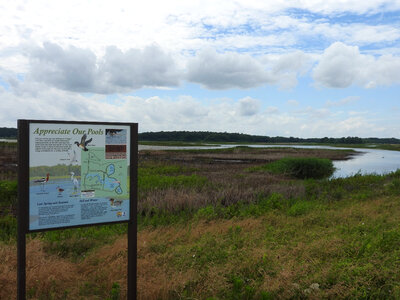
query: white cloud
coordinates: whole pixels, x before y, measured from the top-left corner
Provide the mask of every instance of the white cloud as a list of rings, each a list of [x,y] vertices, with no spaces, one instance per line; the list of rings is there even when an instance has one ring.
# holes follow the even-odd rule
[[[204,49],[198,53],[195,57],[189,60],[187,68],[188,70],[187,78],[189,81],[199,83],[210,89],[248,88],[254,87],[273,82],[273,80],[269,74],[265,71],[264,67],[260,62],[248,55],[233,53],[228,53],[220,54],[211,49]]]
[[[326,49],[322,55],[317,66],[313,69],[313,79],[320,85],[333,88],[346,88],[354,84],[360,85],[366,88],[371,88],[382,85],[400,84],[400,78],[400,57],[386,55],[376,58],[371,55],[361,54],[357,46],[349,46],[339,42],[336,42]]]
[[[251,98],[252,97],[246,97],[239,100],[239,115],[242,116],[250,116],[254,115],[258,113],[260,109],[261,103],[259,100]]]
[[[296,114],[290,114],[272,106],[268,107],[264,110],[260,109],[258,100],[248,97],[243,98],[237,101],[228,98],[224,100],[214,100],[207,104],[193,97],[183,95],[176,100],[158,97],[145,98],[133,96],[118,96],[112,101],[101,95],[86,97],[82,95],[44,86],[39,84],[29,87],[19,87],[25,93],[20,95],[0,88],[0,94],[3,108],[0,112],[0,119],[3,126],[15,127],[17,118],[100,121],[121,122],[138,122],[140,131],[198,130],[240,132],[244,133],[275,136],[284,134],[289,136],[310,137],[318,137],[329,136],[336,137],[354,135],[366,137],[372,135],[397,136],[397,127],[389,124],[385,125],[369,118],[369,114],[345,117],[330,114],[328,110],[308,108]],[[29,84],[23,81],[22,86]]]
[[[35,81],[44,83],[61,89],[80,92],[87,92],[93,90],[95,82],[97,69],[96,66],[96,57],[90,50],[73,47],[70,47],[65,50],[58,45],[51,43],[44,43],[43,47],[39,47],[32,50],[29,57],[30,61],[30,71],[28,77],[31,76]]]
[[[299,51],[282,55],[267,55],[259,58],[255,58],[247,54],[240,54],[231,52],[219,53],[212,49],[208,48],[197,53],[194,57],[189,60],[187,67],[188,71],[187,78],[189,81],[202,84],[205,87],[210,89],[251,88],[267,84],[272,85],[277,85],[282,88],[287,89],[293,88],[298,84],[297,76],[305,74],[311,66],[311,57],[303,52]]]
[[[158,88],[169,88],[179,86],[183,80],[200,84],[207,89],[219,90],[240,88],[247,89],[265,85],[276,85],[284,89],[292,89],[298,85],[298,77],[307,75],[316,56],[299,51],[278,55],[266,55],[258,57],[232,52],[219,53],[211,48],[207,48],[195,53],[190,58],[170,53],[155,44],[141,49],[134,48],[123,51],[114,46],[109,46],[103,56],[97,56],[90,50],[72,46],[64,48],[54,43],[45,43],[40,47],[24,47],[29,63],[28,73],[24,74],[25,80],[40,83],[68,91],[107,94],[119,92],[127,92],[145,87]],[[400,56],[382,55],[378,57],[360,53],[358,47],[337,42],[326,48],[311,73],[317,85],[334,88],[346,88],[355,84],[367,88],[373,88],[379,86],[387,86],[400,83]],[[16,73],[0,67],[0,76],[15,88],[21,86],[9,75]]]
[[[42,0],[26,2],[18,0],[0,4],[0,89],[2,109],[0,115],[3,126],[14,125],[16,117],[92,120],[99,118],[110,121],[139,121],[142,130],[202,130],[233,131],[273,135],[312,136],[361,135],[391,127],[385,135],[399,135],[387,121],[383,127],[368,115],[354,115],[344,110],[350,102],[354,111],[361,102],[352,97],[342,98],[350,93],[330,91],[333,100],[326,102],[323,108],[314,107],[313,99],[322,98],[304,85],[310,84],[309,75],[314,78],[315,86],[343,89],[354,86],[368,88],[391,86],[384,101],[393,101],[400,80],[399,21],[395,17],[400,8],[399,0],[351,0],[347,1],[321,0],[284,1],[228,0],[158,1],[152,0],[137,2],[119,0],[109,1],[84,2],[75,0],[51,2]],[[184,81],[197,83],[208,89],[217,90],[257,88],[245,95],[240,91],[239,99],[215,100],[223,94],[217,91],[201,91],[204,101],[197,98],[198,89],[192,85],[183,85],[185,96],[163,99],[157,89],[179,88]],[[303,110],[288,114],[278,102],[268,107],[259,100],[265,97],[279,97],[285,92],[281,99],[299,99],[286,103]],[[150,86],[151,97],[142,98],[113,94],[129,92]],[[282,90],[277,96],[275,86],[284,89],[293,89],[294,95]],[[328,108],[343,106],[340,112],[331,113]],[[113,101],[106,100],[101,94],[112,94]],[[84,92],[97,94],[91,97],[82,96]],[[179,90],[168,95],[180,95]],[[390,18],[386,18],[385,12],[390,12]]]
[[[154,45],[146,47],[142,50],[136,49],[130,49],[125,52],[123,52],[115,46],[107,48],[106,53],[99,66],[99,70],[100,76],[104,76],[107,83],[116,88],[122,88],[135,89],[143,87],[174,86],[179,85],[179,74],[174,59],[159,47]]]
[[[326,101],[325,107],[336,107],[341,106],[358,101],[361,98],[358,96],[348,96],[348,97],[341,99],[337,101],[332,101],[330,100]]]
[[[54,43],[44,43],[42,47],[35,47],[29,53],[30,69],[26,79],[46,84],[50,86],[69,91],[97,93],[112,93],[132,90],[144,87],[175,86],[179,85],[180,79],[176,65],[172,57],[157,46],[148,46],[142,50],[138,49],[130,49],[124,52],[115,47],[108,47],[105,54],[102,58],[98,58],[91,50],[74,47],[72,46],[65,49]]]

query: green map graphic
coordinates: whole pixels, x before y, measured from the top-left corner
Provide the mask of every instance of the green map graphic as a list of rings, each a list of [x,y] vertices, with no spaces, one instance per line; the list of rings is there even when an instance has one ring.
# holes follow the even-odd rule
[[[127,159],[105,159],[105,149],[100,147],[93,147],[86,151],[81,151],[81,190],[95,190],[95,197],[101,197],[128,198],[127,179]]]

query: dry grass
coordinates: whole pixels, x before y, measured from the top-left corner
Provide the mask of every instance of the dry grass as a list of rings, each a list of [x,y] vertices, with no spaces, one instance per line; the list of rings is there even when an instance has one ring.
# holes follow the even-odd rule
[[[12,180],[17,178],[17,147],[15,143],[10,143],[0,142],[0,180]]]
[[[203,153],[148,152],[140,155],[140,166],[154,165],[158,168],[177,164],[184,169],[176,174],[170,172],[164,176],[187,175],[194,174],[207,177],[207,186],[183,187],[171,187],[146,191],[139,204],[139,213],[149,214],[154,208],[169,212],[194,212],[183,222],[140,229],[138,236],[138,299],[206,299],[213,296],[219,299],[274,298],[288,299],[355,298],[391,298],[400,297],[400,276],[397,271],[400,267],[398,256],[400,249],[396,239],[400,234],[398,227],[400,220],[400,198],[396,195],[374,197],[352,198],[346,194],[338,201],[322,201],[298,214],[289,213],[289,208],[273,208],[258,216],[233,217],[229,219],[193,217],[197,209],[210,205],[221,205],[226,208],[235,203],[256,203],[260,195],[266,196],[277,192],[287,199],[301,197],[307,203],[305,185],[278,175],[245,172],[247,168],[278,155],[276,149],[268,151],[261,150],[256,160],[247,158],[248,153],[213,153],[208,156]],[[80,260],[66,259],[45,252],[48,245],[45,240],[37,238],[27,240],[27,288],[30,299],[108,299],[114,282],[121,287],[120,299],[126,298],[127,254],[126,236],[120,236],[114,242],[96,249]],[[0,244],[0,299],[16,299],[16,246],[12,244]],[[286,155],[296,155],[301,152],[287,150]],[[384,235],[392,232],[392,241]],[[389,286],[390,292],[384,289]]]
[[[252,287],[255,296],[261,297],[262,290],[281,298],[306,298],[311,299],[352,297],[359,286],[375,285],[374,276],[382,276],[377,268],[369,278],[359,277],[351,286],[344,276],[332,282],[328,280],[336,273],[341,274],[358,272],[366,262],[360,262],[354,257],[349,264],[337,269],[341,261],[351,260],[346,251],[351,247],[352,239],[342,231],[345,226],[352,230],[363,223],[373,226],[383,219],[387,220],[387,226],[392,227],[400,221],[400,206],[398,198],[379,198],[363,203],[332,204],[323,211],[315,211],[299,217],[291,217],[276,211],[258,218],[220,220],[193,220],[187,224],[144,229],[138,233],[138,299],[203,299],[216,296],[222,299],[232,298],[232,280],[243,279],[243,286]],[[47,254],[40,239],[29,239],[27,246],[27,289],[32,299],[104,299],[108,297],[112,284],[116,282],[121,286],[121,300],[126,296],[127,237],[123,236],[110,245],[104,246],[88,255],[84,260],[78,262]],[[0,299],[16,299],[16,246],[3,244],[0,248]],[[382,262],[372,256],[368,263],[377,266]],[[392,275],[400,279],[395,270]]]

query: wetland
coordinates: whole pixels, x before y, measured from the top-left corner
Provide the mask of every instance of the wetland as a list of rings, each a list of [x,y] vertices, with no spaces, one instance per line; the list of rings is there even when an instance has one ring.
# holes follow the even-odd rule
[[[400,298],[400,260],[400,170],[383,174],[356,174],[340,178],[300,179],[287,172],[274,172],[264,167],[288,158],[297,159],[325,159],[334,162],[351,161],[356,154],[354,150],[332,149],[309,149],[288,147],[266,148],[239,147],[187,150],[143,150],[139,151],[138,188],[138,299],[318,299],[322,298],[395,299]],[[126,293],[126,228],[124,224],[100,226],[44,232],[29,235],[27,243],[27,287],[29,299],[124,299]],[[0,183],[0,261],[1,299],[16,299],[16,177],[9,169]],[[13,150],[8,147],[6,157],[12,157]]]

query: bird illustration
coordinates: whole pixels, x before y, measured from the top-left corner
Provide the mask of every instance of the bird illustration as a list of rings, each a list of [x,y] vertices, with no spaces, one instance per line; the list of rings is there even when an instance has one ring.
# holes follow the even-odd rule
[[[79,185],[79,184],[78,180],[74,177],[75,173],[74,172],[70,172],[71,176],[71,180],[74,186],[74,192],[77,192]]]
[[[60,196],[61,194],[64,190],[64,189],[58,186],[55,188],[58,190],[59,194]]]
[[[78,163],[77,159],[77,155],[75,150],[72,151],[74,152],[68,153],[70,157],[70,164]],[[76,141],[75,143],[77,143]]]
[[[87,136],[88,135],[84,134],[81,139],[81,142],[75,141],[74,145],[75,143],[77,146],[78,147],[85,151],[89,151],[88,150],[86,146],[92,141],[92,138],[90,138],[90,139],[86,141]]]
[[[110,198],[110,200],[109,198],[110,204],[112,207],[121,206],[122,202],[122,200],[115,200],[114,198]]]
[[[47,176],[40,179],[35,180],[32,182],[36,183],[40,183],[41,185],[41,190],[44,191],[44,185],[48,182],[50,174],[48,173],[45,175]]]

